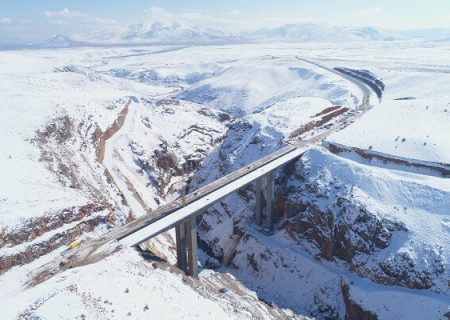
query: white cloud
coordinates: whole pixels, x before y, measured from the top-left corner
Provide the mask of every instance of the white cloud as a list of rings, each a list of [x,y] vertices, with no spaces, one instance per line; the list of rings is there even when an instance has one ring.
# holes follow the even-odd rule
[[[106,19],[97,17],[93,17],[92,19],[91,17],[91,21],[94,23],[103,24],[116,24],[117,22],[116,20],[110,19]]]
[[[251,17],[242,12],[237,10],[225,11],[218,14],[211,14],[200,11],[192,11],[177,13],[169,12],[159,7],[151,7],[145,10],[147,18],[146,22],[152,22],[156,21],[164,23],[172,23],[179,22],[200,27],[212,28],[225,31],[230,31],[232,32],[246,30],[252,30],[266,26],[267,27],[277,27],[289,23],[303,23],[317,21],[312,18],[306,18],[279,16],[275,16],[266,12],[253,13]]]
[[[87,17],[88,15],[87,13],[79,12],[80,11],[71,10],[67,8],[65,8],[59,11],[47,11],[43,14],[47,17],[50,18],[64,18],[83,17]]]
[[[450,22],[450,14],[446,15],[445,15],[441,17],[441,19],[442,21],[447,23]]]
[[[372,18],[378,15],[382,12],[382,8],[372,7],[359,11],[352,15],[352,17],[360,19],[363,19]]]
[[[10,18],[4,17],[0,17],[0,25],[8,25],[12,24],[12,20]]]
[[[50,20],[49,23],[53,25],[66,25],[67,23],[66,21],[59,19],[55,20]]]
[[[115,24],[117,23],[115,20],[102,18],[91,15],[87,13],[69,9],[65,8],[59,11],[47,11],[43,13],[48,19],[48,24],[54,25],[65,26],[66,30],[80,30],[92,28],[96,28]]]
[[[18,21],[19,23],[23,25],[27,25],[32,24],[32,21],[28,19],[22,19]]]

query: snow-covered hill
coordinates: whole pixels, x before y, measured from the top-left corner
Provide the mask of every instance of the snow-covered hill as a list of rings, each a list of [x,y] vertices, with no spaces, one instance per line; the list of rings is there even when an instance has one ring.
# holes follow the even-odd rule
[[[307,24],[290,24],[275,28],[265,28],[255,31],[248,36],[252,39],[266,41],[273,41],[275,40],[282,41],[321,42],[340,41],[380,40],[393,40],[393,38],[374,28],[369,27],[359,28],[341,27],[337,26],[314,24],[311,23]]]
[[[299,61],[294,57],[263,56],[256,59],[241,60],[237,63],[229,63],[224,71],[217,75],[201,81],[193,85],[178,96],[183,99],[203,104],[238,115],[247,114],[261,111],[279,102],[292,98],[304,96],[312,96],[328,100],[334,105],[353,107],[357,106],[361,101],[353,92],[359,92],[357,87],[337,76],[323,71],[304,62]]]
[[[78,46],[82,46],[84,43],[80,41],[77,41],[69,37],[61,35],[55,35],[55,36],[51,38],[45,42],[39,45],[42,47],[47,48],[64,48]]]

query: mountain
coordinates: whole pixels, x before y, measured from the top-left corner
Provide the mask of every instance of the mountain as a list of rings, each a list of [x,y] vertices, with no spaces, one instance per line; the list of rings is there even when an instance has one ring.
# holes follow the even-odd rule
[[[265,27],[255,31],[236,33],[227,32],[214,29],[201,27],[182,21],[171,20],[167,21],[154,20],[146,23],[139,23],[123,27],[115,27],[84,34],[80,34],[69,36],[57,35],[39,46],[46,47],[70,47],[83,45],[144,44],[190,44],[252,42],[269,42],[273,41],[288,42],[332,42],[365,41],[385,41],[418,39],[425,40],[444,40],[450,37],[450,29],[389,30],[370,27],[351,27],[309,23],[301,24],[288,24],[273,28]]]
[[[412,39],[431,40],[442,40],[446,38],[450,38],[450,29],[436,28],[432,28],[434,29],[421,29],[407,30],[403,30],[397,31],[398,35],[404,38]]]
[[[124,28],[120,28],[108,29],[88,34],[76,36],[77,39],[91,43],[105,43],[109,44],[130,43],[194,43],[225,42],[237,39],[235,36],[216,30],[208,28],[202,28],[181,22],[165,22],[158,21],[149,23],[141,23],[130,25]]]
[[[289,24],[275,28],[263,28],[250,34],[249,37],[256,40],[270,40],[293,41],[321,42],[330,41],[343,41],[366,40],[392,40],[393,38],[376,29],[369,27],[355,28],[336,26],[323,25],[310,23],[306,24]]]
[[[38,45],[31,45],[34,47],[56,48],[63,48],[74,47],[79,46],[85,44],[81,41],[78,41],[73,39],[73,38],[62,35],[56,35],[54,36],[48,40]]]

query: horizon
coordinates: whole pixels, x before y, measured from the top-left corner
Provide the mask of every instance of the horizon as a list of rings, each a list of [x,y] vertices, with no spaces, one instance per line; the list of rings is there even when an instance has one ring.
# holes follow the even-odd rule
[[[375,4],[368,0],[360,1],[352,0],[346,1],[345,5],[329,0],[324,0],[314,3],[303,1],[282,0],[276,3],[268,1],[247,1],[241,4],[235,0],[224,3],[189,0],[179,4],[174,1],[150,1],[142,0],[125,3],[117,1],[98,1],[94,2],[61,0],[45,0],[37,2],[29,0],[19,2],[4,3],[0,4],[0,43],[13,43],[42,41],[57,35],[69,36],[114,28],[121,28],[138,23],[151,23],[157,21],[173,22],[180,21],[201,27],[231,32],[240,32],[260,29],[264,27],[273,28],[289,24],[302,24],[307,23],[354,27],[370,27],[393,30],[450,29],[450,2],[443,0],[431,0],[425,4],[421,1],[408,1],[402,0],[394,2],[383,0]]]

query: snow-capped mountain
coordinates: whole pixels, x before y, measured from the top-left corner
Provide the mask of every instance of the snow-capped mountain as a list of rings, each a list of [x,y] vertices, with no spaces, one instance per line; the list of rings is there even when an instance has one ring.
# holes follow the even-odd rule
[[[134,24],[123,27],[113,27],[89,33],[72,35],[71,36],[57,35],[40,45],[46,47],[68,47],[85,45],[122,44],[203,44],[207,43],[266,42],[278,41],[283,42],[332,42],[365,41],[386,41],[416,39],[429,40],[440,40],[449,38],[450,31],[445,29],[413,30],[403,30],[397,31],[380,29],[371,27],[351,27],[309,23],[301,24],[288,24],[273,28],[265,27],[255,31],[245,32],[228,32],[210,28],[200,27],[183,21],[171,20],[151,20],[153,21]]]
[[[229,41],[235,39],[236,37],[220,31],[208,28],[202,28],[181,22],[172,22],[155,21],[148,23],[141,23],[135,24],[122,28],[107,29],[89,34],[75,36],[77,39],[92,43],[107,43],[111,44],[122,43],[199,43],[220,42]]]
[[[347,27],[316,24],[289,24],[274,28],[263,28],[252,32],[232,33],[209,28],[204,28],[181,21],[155,21],[139,23],[123,27],[116,27],[85,34],[80,34],[69,37],[57,36],[49,40],[46,44],[50,44],[58,47],[71,46],[76,42],[94,44],[135,44],[158,43],[174,43],[181,44],[243,42],[278,41],[285,41],[289,42],[298,41],[315,42],[338,41],[351,41],[392,40],[396,38],[393,32],[383,31],[370,27],[353,28]]]
[[[81,41],[77,41],[69,37],[62,35],[56,35],[51,38],[40,45],[40,46],[48,48],[65,48],[82,45],[81,44],[83,43]]]
[[[371,27],[355,28],[325,25],[308,23],[309,24],[289,24],[275,28],[263,28],[254,32],[249,35],[252,39],[261,40],[273,40],[296,41],[321,42],[326,41],[343,41],[366,40],[389,40],[393,39],[380,31]]]

